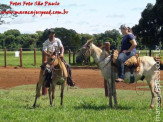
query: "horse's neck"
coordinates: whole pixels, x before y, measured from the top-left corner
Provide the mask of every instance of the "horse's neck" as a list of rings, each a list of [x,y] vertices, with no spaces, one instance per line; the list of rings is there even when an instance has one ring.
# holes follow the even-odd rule
[[[104,56],[102,50],[93,44],[92,43],[91,50],[92,48],[92,53],[91,54],[95,62],[98,64],[105,58],[105,54]]]

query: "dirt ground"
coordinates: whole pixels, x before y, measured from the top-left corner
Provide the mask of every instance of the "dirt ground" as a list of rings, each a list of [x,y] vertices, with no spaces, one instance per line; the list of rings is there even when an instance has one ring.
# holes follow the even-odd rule
[[[0,88],[7,89],[17,86],[21,85],[36,84],[38,80],[40,69],[34,69],[11,67],[3,68],[5,67],[0,67]],[[76,84],[76,87],[83,88],[103,88],[104,86],[104,80],[101,74],[100,70],[96,69],[72,69],[72,77]],[[136,85],[137,86],[146,86],[145,82],[141,82],[143,83],[132,84],[120,83],[116,83],[116,89],[135,90]],[[137,90],[149,90],[149,88],[137,88]],[[163,80],[163,71],[161,71],[161,80]]]

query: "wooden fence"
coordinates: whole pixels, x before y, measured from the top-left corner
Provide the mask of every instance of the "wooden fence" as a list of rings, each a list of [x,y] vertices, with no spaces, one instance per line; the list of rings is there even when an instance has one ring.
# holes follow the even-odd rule
[[[76,64],[76,58],[75,60],[76,55],[76,51],[71,51],[69,48],[68,53],[68,63],[71,64]],[[19,55],[20,61],[20,67],[23,67],[23,50],[21,47],[19,51],[20,51],[20,57]],[[4,51],[4,67],[7,67],[7,48],[5,48]],[[36,56],[37,58],[36,49],[35,47],[33,50],[34,57],[34,61],[33,62],[34,66],[37,66],[36,59],[37,59]],[[148,56],[149,52],[147,51],[142,53],[144,54],[142,55],[144,55]],[[152,51],[152,56],[154,57],[156,53],[155,52],[156,51]],[[158,56],[161,57],[161,51],[159,52],[157,52]],[[139,56],[141,55],[141,51],[139,51],[137,52]]]
[[[68,61],[68,63],[70,64],[73,63],[71,64],[76,64],[75,55],[76,57],[76,52],[74,51],[73,53],[69,48],[68,53],[68,58],[69,56]],[[19,59],[20,57],[20,65],[18,66],[23,67],[23,50],[21,47],[19,51],[20,51]],[[7,67],[7,48],[4,48],[4,67]],[[34,66],[37,66],[37,62],[36,64],[37,60],[36,62],[37,57],[36,59],[37,55],[36,52],[36,48],[33,49],[34,59]],[[73,60],[71,60],[71,58],[73,55]]]

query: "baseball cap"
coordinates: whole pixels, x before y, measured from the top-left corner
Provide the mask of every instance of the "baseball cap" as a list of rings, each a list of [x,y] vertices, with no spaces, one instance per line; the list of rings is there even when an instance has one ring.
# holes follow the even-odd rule
[[[122,24],[119,29],[125,29],[129,28],[129,26],[125,24]]]
[[[49,29],[48,32],[48,34],[55,33],[54,29]]]

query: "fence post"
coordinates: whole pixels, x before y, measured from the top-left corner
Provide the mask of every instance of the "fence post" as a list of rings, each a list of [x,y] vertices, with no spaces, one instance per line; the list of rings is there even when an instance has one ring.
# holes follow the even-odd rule
[[[148,52],[147,50],[146,52],[146,56],[147,56]]]
[[[153,54],[153,58],[154,56],[154,50],[152,52]]]
[[[20,48],[20,67],[23,67],[22,58],[22,48]]]
[[[88,60],[90,65],[91,63],[91,56],[90,55]]]
[[[138,56],[140,56],[140,51],[139,49]]]
[[[73,64],[75,64],[75,50],[73,53]]]
[[[71,64],[71,49],[69,49],[69,64]]]
[[[7,48],[4,48],[4,64],[5,62],[4,67],[7,67]]]
[[[36,63],[36,48],[34,48],[34,66],[38,65]]]

